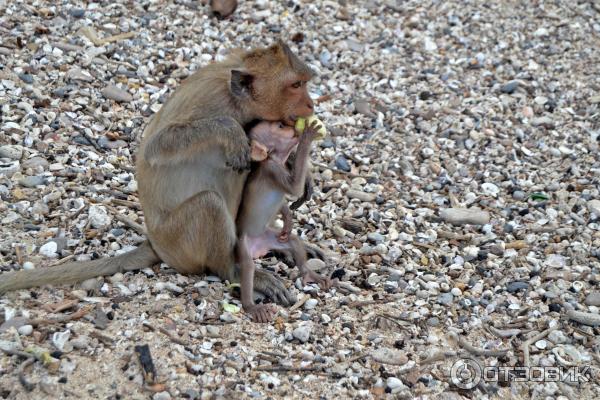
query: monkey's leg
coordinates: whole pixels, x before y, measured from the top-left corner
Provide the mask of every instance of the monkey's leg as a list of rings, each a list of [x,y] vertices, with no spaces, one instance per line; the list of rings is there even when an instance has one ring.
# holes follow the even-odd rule
[[[271,249],[271,253],[279,259],[286,263],[287,265],[292,266],[296,265],[294,260],[293,255],[289,248],[284,249]],[[315,246],[304,242],[302,242],[303,247],[305,252],[309,258],[316,258],[324,261],[326,257],[322,250]]]
[[[200,119],[184,124],[180,123],[167,126],[154,134],[142,149],[144,159],[153,166],[186,160],[194,157],[206,151],[213,152],[219,147],[224,151],[227,165],[236,170],[244,170],[249,168],[251,159],[250,145],[245,132],[238,122],[231,117],[221,116],[217,117]]]
[[[295,235],[290,235],[288,242],[279,242],[279,235],[275,230],[268,229],[262,237],[260,246],[268,247],[273,250],[286,251],[290,252],[295,262],[298,267],[304,284],[311,283],[317,283],[322,289],[326,290],[332,287],[331,280],[327,277],[322,276],[306,266],[306,253],[304,243]]]
[[[209,269],[223,279],[232,282],[240,282],[240,269],[235,263],[235,247],[237,242],[235,224],[229,213],[225,202],[218,193],[211,191],[206,191],[197,194],[184,202],[160,221],[159,225],[153,226],[154,230],[161,230],[158,234],[149,228],[149,236],[155,250],[162,260],[181,273],[199,274]],[[295,302],[295,297],[286,288],[281,280],[266,272],[258,270],[254,274],[254,289],[285,306],[289,306]],[[203,235],[202,232],[213,232],[213,235]],[[158,237],[164,240],[159,242],[153,239]]]
[[[271,304],[255,304],[253,298],[253,286],[255,267],[254,262],[248,251],[248,245],[246,236],[245,235],[239,239],[236,250],[237,250],[237,259],[241,269],[241,297],[242,305],[246,313],[250,314],[252,321],[264,323],[271,321],[276,311],[275,307]]]

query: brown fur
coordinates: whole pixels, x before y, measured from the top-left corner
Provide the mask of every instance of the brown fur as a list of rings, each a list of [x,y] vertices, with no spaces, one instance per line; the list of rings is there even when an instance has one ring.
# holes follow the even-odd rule
[[[285,44],[280,42],[270,47],[246,52],[235,52],[225,61],[209,65],[197,71],[178,88],[146,127],[137,159],[137,176],[140,201],[144,210],[150,246],[145,245],[130,253],[117,257],[84,263],[70,263],[59,267],[1,274],[0,293],[50,283],[76,282],[95,276],[112,274],[124,268],[128,270],[146,267],[162,260],[181,273],[202,273],[208,269],[225,279],[237,280],[239,274],[234,264],[234,248],[236,241],[235,221],[250,160],[248,140],[242,127],[254,119],[282,120],[291,125],[295,118],[312,114],[313,105],[305,86],[310,70],[295,57]],[[276,278],[257,270],[255,278],[255,288],[271,296],[281,295],[285,288]],[[291,87],[295,82],[303,83],[300,87]]]

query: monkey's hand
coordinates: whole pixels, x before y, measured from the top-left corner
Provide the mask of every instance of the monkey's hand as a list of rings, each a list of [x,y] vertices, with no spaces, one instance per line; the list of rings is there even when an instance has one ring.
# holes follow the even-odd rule
[[[281,212],[283,223],[283,228],[278,236],[278,240],[280,243],[284,243],[288,242],[292,231],[293,225],[293,219],[291,211],[287,205],[288,204],[284,204],[281,208]]]
[[[275,304],[253,304],[249,305],[243,306],[245,312],[249,314],[253,322],[266,323],[272,321],[274,316],[277,311]]]
[[[250,145],[247,140],[240,140],[233,143],[231,141],[226,156],[226,165],[239,172],[250,169],[251,157],[252,154]]]
[[[284,226],[280,233],[278,237],[278,241],[281,243],[285,243],[289,241],[289,239],[291,232],[291,225],[288,229]]]
[[[318,120],[313,120],[304,130],[301,140],[313,141],[313,140],[319,136],[320,136],[320,132],[319,132],[322,128],[322,123]]]
[[[301,272],[303,285],[310,283],[317,283],[321,289],[325,290],[329,290],[332,286],[332,282],[329,277],[325,277],[315,272],[308,268],[306,268]]]
[[[251,143],[251,157],[252,161],[261,161],[265,160],[268,156],[268,150],[266,146],[265,146],[261,143],[254,140],[252,140]]]

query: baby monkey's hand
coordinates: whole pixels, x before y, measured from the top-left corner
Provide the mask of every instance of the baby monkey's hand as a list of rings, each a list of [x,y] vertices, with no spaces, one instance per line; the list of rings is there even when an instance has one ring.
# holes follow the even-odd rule
[[[316,120],[314,120],[305,128],[303,133],[302,135],[302,139],[310,141],[312,141],[319,136],[319,130],[323,129],[322,128],[322,125],[320,121]]]

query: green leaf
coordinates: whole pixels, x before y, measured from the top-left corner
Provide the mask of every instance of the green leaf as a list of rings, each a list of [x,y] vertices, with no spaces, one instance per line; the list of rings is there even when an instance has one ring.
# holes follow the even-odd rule
[[[539,192],[535,192],[531,194],[530,195],[529,197],[533,200],[538,201],[549,200],[549,198],[546,194]]]

